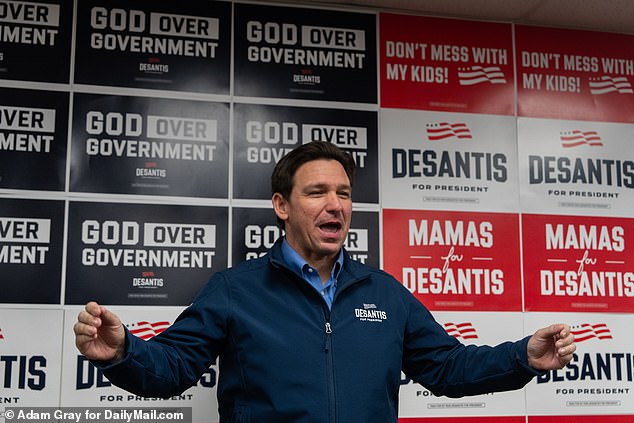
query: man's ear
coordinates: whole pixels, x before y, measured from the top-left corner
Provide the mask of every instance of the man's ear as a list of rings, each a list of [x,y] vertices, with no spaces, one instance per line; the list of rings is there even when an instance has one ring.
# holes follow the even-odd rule
[[[280,193],[274,193],[272,197],[272,204],[277,217],[283,221],[288,220],[287,201]]]

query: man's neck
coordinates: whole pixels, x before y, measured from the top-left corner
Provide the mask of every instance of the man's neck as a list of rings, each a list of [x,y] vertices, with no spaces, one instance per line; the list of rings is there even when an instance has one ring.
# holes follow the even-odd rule
[[[325,283],[330,277],[333,268],[340,254],[340,250],[333,254],[323,255],[312,252],[313,253],[306,252],[299,249],[287,238],[287,241],[290,247],[298,254],[312,267],[316,269],[322,282]]]

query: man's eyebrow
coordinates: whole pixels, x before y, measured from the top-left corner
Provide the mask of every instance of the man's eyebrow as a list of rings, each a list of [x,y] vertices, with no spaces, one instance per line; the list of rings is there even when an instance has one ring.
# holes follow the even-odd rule
[[[322,189],[326,188],[330,184],[324,183],[311,183],[313,184],[309,184],[304,187],[305,190],[314,189]],[[336,186],[336,189],[339,190],[343,189],[350,190],[352,189],[351,185],[347,184],[341,184]]]

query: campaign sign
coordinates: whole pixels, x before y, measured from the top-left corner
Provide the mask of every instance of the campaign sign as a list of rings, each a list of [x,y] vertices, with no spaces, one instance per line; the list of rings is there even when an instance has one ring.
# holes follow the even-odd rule
[[[423,303],[431,310],[461,311],[522,311],[519,241],[519,219],[517,214],[383,209],[383,265],[385,270],[393,275]]]
[[[518,118],[518,139],[521,205],[522,210],[531,213],[582,215],[597,215],[634,217],[632,205],[634,198],[634,151],[631,145],[634,138],[634,128],[631,124],[558,120],[550,119]]]
[[[70,191],[107,193],[227,198],[228,193],[229,129],[229,105],[224,103],[107,95],[84,94],[78,93],[74,97],[70,183]]]
[[[182,2],[159,2],[148,0],[83,0],[78,2],[75,77],[75,83],[223,94],[229,94],[231,34],[231,3],[222,1],[189,0]]]
[[[22,309],[0,308],[0,387],[0,421],[4,422],[4,410],[9,407],[57,407],[59,402],[61,374],[62,340],[62,310],[46,310],[30,308]]]
[[[615,422],[629,422],[634,414],[634,398],[632,394],[634,375],[634,348],[631,335],[631,316],[600,313],[525,313],[525,327],[528,335],[540,327],[544,327],[556,322],[563,322],[569,324],[577,345],[577,349],[570,363],[560,370],[552,370],[536,377],[525,387],[528,415],[597,415],[597,419],[563,420],[570,422],[594,422],[598,421]],[[609,415],[630,415],[621,420]],[[550,420],[534,420],[541,423]]]
[[[62,83],[68,83],[70,75],[70,59],[73,7],[73,2],[65,0],[50,0],[22,1],[4,0],[0,4],[0,79]]]
[[[610,312],[619,312],[630,313],[634,312],[634,262],[631,252],[627,252],[627,247],[634,244],[634,219],[613,218],[607,217],[540,215],[523,214],[522,219],[522,231],[525,301],[526,311]]]
[[[232,207],[232,266],[235,266],[244,261],[260,257],[266,254],[269,250],[280,237],[284,235],[284,231],[281,226],[277,223],[275,213],[271,207],[267,208]]]
[[[446,113],[411,110],[381,109],[381,140],[390,140],[381,144],[381,183],[382,203],[385,207],[442,210],[448,209],[505,212],[517,212],[519,205],[517,190],[517,160],[515,119],[507,116],[488,116],[473,114]]]
[[[368,111],[341,110],[318,108],[306,108],[244,104],[237,103],[234,107],[234,177],[233,182],[234,198],[247,199],[271,199],[270,176],[277,162],[286,154],[296,147],[314,141],[326,141],[334,144],[351,154],[357,167],[356,180],[353,186],[353,202],[370,203],[378,203],[378,142],[377,113]]]
[[[0,303],[59,304],[60,300],[64,220],[64,201],[1,198],[0,203],[0,275]]]
[[[170,305],[177,306],[189,304],[212,273],[227,267],[227,239],[228,211],[223,207],[114,203],[70,202],[66,284],[66,304],[83,304],[91,299],[104,304],[137,305]]]
[[[0,188],[63,191],[65,184],[69,93],[0,88]]]
[[[529,423],[595,423],[599,421],[603,423],[628,423],[634,420],[634,415],[610,415],[604,414],[602,415],[586,415],[564,416],[528,416],[527,421]]]
[[[478,395],[459,398],[451,398],[435,395],[429,390],[403,375],[402,383],[399,396],[399,414],[401,418],[408,417],[402,421],[410,422],[409,418],[420,416],[425,417],[452,417],[452,423],[456,417],[495,416],[505,416],[524,415],[525,411],[524,390],[519,390]],[[484,313],[435,312],[434,316],[440,325],[444,327],[448,334],[454,337],[464,344],[471,345],[489,345],[493,346],[503,342],[517,340],[523,338],[523,318],[521,313]],[[498,323],[504,321],[503,326]]]
[[[483,417],[473,416],[471,417],[451,417],[450,419],[451,423],[526,423],[526,416],[491,416]],[[444,417],[418,417],[416,418],[399,418],[398,423],[447,423],[448,419]]]
[[[352,259],[371,266],[379,268],[381,261],[380,257],[379,238],[379,216],[378,212],[353,210],[351,225],[348,234],[344,243],[344,247]]]
[[[379,18],[380,24],[380,53],[381,107],[506,115],[514,115],[514,73],[512,28],[510,24],[492,23],[381,13]]]
[[[95,365],[77,351],[75,345],[73,327],[80,309],[76,308],[65,308],[64,313],[65,319],[62,384],[61,391],[61,407],[94,407],[118,410],[122,408],[155,408],[170,407],[176,411],[177,408],[192,407],[192,423],[206,423],[219,421],[218,406],[216,396],[218,371],[216,363],[208,368],[194,385],[180,394],[167,398],[143,397],[126,391],[113,385]],[[109,307],[107,308],[117,314],[131,334],[147,341],[165,331],[174,321],[182,309],[178,308],[152,307],[131,308],[127,307]]]
[[[371,103],[377,102],[376,49],[376,15],[317,9],[281,7],[235,3],[234,43],[234,94],[240,96],[267,97]]]
[[[518,112],[520,116],[580,120],[620,122],[634,122],[634,53],[631,48],[634,39],[632,35],[550,28],[545,28],[516,25],[515,30],[516,55],[518,86]]]
[[[234,266],[243,261],[259,257],[265,255],[279,237],[284,235],[282,227],[277,224],[275,213],[272,208],[243,208],[233,207],[232,262]],[[352,259],[376,267],[380,266],[379,247],[379,217],[377,212],[361,211],[353,211],[351,225],[343,246],[349,254]]]

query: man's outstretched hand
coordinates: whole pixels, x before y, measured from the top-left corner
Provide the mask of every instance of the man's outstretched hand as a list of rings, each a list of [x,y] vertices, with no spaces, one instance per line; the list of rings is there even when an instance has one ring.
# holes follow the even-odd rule
[[[554,324],[544,328],[537,330],[530,339],[527,346],[528,360],[528,364],[535,369],[544,370],[551,370],[560,369],[567,365],[571,360],[576,349],[573,336],[570,330],[570,326],[566,324]]]
[[[118,316],[95,302],[89,302],[79,314],[78,319],[74,326],[75,340],[76,347],[83,355],[92,360],[107,361],[113,361],[123,358],[125,347],[125,332],[123,328],[122,323]]]

